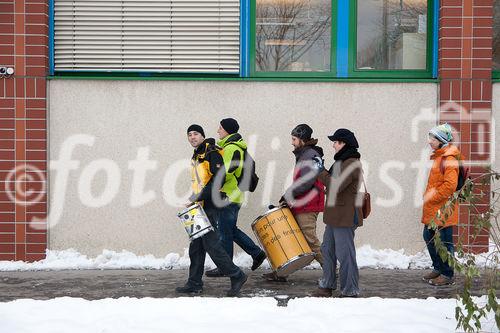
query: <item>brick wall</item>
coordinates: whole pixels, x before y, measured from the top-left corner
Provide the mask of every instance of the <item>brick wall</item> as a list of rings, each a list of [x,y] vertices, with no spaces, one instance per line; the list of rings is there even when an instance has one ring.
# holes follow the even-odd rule
[[[11,77],[0,79],[0,260],[26,260],[31,261],[43,258],[47,246],[46,217],[47,209],[46,198],[47,142],[46,77],[48,70],[48,2],[32,0],[0,0],[0,66],[13,67],[15,71]]]
[[[465,158],[476,162],[471,170],[473,179],[484,172],[484,168],[479,165],[491,158],[489,153],[491,138],[491,121],[492,99],[492,81],[491,77],[492,63],[492,50],[493,0],[440,0],[439,54],[440,98],[440,121],[448,121],[459,133],[459,147]],[[474,252],[482,252],[487,250],[488,240],[488,232],[484,229],[476,239],[470,235],[474,232],[473,215],[481,213],[488,209],[489,197],[480,204],[479,211],[471,211],[470,207],[462,205],[460,209],[460,215],[459,226],[455,232],[468,249]],[[490,192],[489,186],[477,186],[475,192],[481,191]]]

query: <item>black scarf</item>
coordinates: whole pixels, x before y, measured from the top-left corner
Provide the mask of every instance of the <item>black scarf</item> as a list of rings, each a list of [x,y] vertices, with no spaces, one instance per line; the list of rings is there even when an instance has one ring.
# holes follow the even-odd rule
[[[357,148],[352,147],[346,145],[338,152],[334,155],[334,159],[337,161],[338,160],[344,161],[350,158],[358,158],[358,160],[361,156]]]

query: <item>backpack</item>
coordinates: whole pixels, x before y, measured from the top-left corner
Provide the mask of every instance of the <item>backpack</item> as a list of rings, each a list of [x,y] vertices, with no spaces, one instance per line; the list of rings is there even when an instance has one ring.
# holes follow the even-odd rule
[[[466,166],[464,166],[462,159],[458,158],[457,159],[459,163],[459,171],[457,185],[455,191],[460,191],[463,187],[466,181],[469,177],[470,172],[470,168]],[[441,158],[440,166],[440,170],[443,175],[444,175],[445,169],[445,158]]]
[[[243,150],[243,164],[241,173],[240,177],[236,177],[238,184],[238,188],[243,192],[247,191],[254,192],[256,189],[258,184],[259,178],[256,173],[255,161],[252,156],[248,153],[247,149],[239,148]]]

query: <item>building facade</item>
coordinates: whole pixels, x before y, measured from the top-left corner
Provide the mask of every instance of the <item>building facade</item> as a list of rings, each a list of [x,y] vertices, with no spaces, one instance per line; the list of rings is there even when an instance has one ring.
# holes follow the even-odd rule
[[[192,151],[186,139],[186,128],[194,122],[203,125],[208,136],[215,136],[220,119],[230,117],[238,119],[241,132],[253,153],[261,181],[257,191],[249,195],[238,224],[250,232],[250,223],[280,197],[291,176],[294,161],[290,143],[290,130],[299,123],[309,123],[326,153],[326,164],[333,163],[333,151],[326,136],[342,126],[352,129],[359,139],[368,189],[373,199],[373,213],[357,235],[357,245],[369,244],[376,248],[404,249],[411,253],[424,250],[420,213],[429,152],[426,147],[427,131],[438,122],[448,121],[456,131],[456,141],[472,168],[472,176],[480,175],[488,163],[500,168],[494,153],[498,139],[495,119],[500,110],[500,49],[500,0],[222,0],[72,1],[0,0],[0,67],[5,69],[0,82],[0,260],[36,260],[44,258],[46,248],[55,250],[71,248],[92,256],[106,249],[126,249],[141,254],[163,255],[187,248],[187,238],[177,218],[189,188],[189,161]],[[455,233],[475,252],[485,251],[489,242],[487,230],[471,239],[473,217],[468,207],[460,207],[460,224]],[[476,186],[476,191],[490,192],[490,186]],[[484,201],[480,209],[487,209],[488,201]]]

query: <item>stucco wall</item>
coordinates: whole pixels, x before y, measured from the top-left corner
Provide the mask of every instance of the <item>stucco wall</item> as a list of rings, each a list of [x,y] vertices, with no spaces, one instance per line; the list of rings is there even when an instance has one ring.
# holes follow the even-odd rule
[[[270,202],[277,203],[294,163],[290,142],[290,131],[297,123],[308,123],[324,148],[328,167],[333,161],[332,149],[326,136],[339,127],[347,127],[355,132],[360,143],[362,158],[367,164],[367,186],[372,195],[372,215],[356,235],[357,245],[370,244],[376,248],[405,248],[409,253],[424,250],[421,238],[420,209],[420,192],[427,173],[418,171],[415,165],[425,154],[427,129],[435,123],[435,115],[425,113],[421,108],[435,108],[437,97],[437,85],[430,83],[307,83],[239,82],[51,80],[49,88],[50,160],[59,160],[63,145],[69,142],[90,142],[76,145],[70,156],[79,164],[65,164],[71,168],[66,185],[60,164],[54,164],[50,176],[51,214],[48,246],[52,249],[74,248],[85,254],[94,255],[105,249],[119,250],[126,249],[139,254],[162,256],[170,252],[182,252],[188,245],[188,239],[176,216],[179,208],[172,205],[184,203],[167,194],[168,204],[162,195],[164,175],[171,174],[177,161],[190,158],[192,150],[186,139],[186,129],[192,122],[203,125],[208,136],[215,136],[219,120],[227,116],[238,119],[243,137],[256,139],[255,157],[261,182],[257,192],[249,196],[249,204],[240,211],[239,226],[251,234],[250,223],[263,212]],[[92,167],[101,165],[98,159],[104,159],[108,168],[119,168],[119,189],[110,203],[102,207],[89,207],[90,199],[83,194],[83,204],[78,188],[84,188]],[[150,202],[133,208],[130,203],[133,171],[128,168],[130,161],[135,160],[141,147],[149,147],[149,159],[157,162],[157,169],[147,173],[144,192],[151,191],[156,196]],[[180,195],[188,192],[189,175],[186,169],[176,181],[168,180],[165,188]],[[107,181],[105,172],[97,172],[92,182],[93,196],[100,196]],[[400,189],[402,197],[399,203],[379,203],[394,196],[393,186]],[[386,171],[390,178],[382,181],[380,173]],[[65,188],[64,205],[58,204]],[[319,221],[319,234],[323,233],[323,224]],[[495,87],[498,96],[500,87]]]

